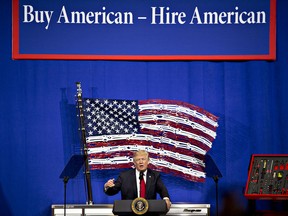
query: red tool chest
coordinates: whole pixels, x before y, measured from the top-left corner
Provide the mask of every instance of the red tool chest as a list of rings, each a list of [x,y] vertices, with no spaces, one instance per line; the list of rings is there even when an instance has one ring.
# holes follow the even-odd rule
[[[253,154],[251,158],[245,192],[245,196],[249,199],[267,199],[284,200],[288,199],[288,154]]]

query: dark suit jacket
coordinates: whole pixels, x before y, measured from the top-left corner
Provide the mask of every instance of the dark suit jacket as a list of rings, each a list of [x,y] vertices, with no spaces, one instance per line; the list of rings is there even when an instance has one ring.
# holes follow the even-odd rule
[[[105,192],[108,195],[114,195],[121,191],[121,195],[122,199],[127,200],[132,200],[136,198],[137,198],[137,191],[136,178],[135,169],[130,169],[132,170],[125,171],[120,174],[118,178],[115,182],[115,186],[107,189]],[[161,198],[165,197],[169,197],[169,194],[167,189],[160,177],[160,173],[156,171],[150,170],[152,169],[147,169],[146,188],[146,199],[156,199],[157,193],[159,194]]]

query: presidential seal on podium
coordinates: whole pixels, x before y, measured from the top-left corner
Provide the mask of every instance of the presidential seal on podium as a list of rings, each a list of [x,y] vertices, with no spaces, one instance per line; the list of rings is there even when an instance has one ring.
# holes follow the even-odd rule
[[[141,197],[134,199],[131,204],[132,211],[136,214],[138,215],[142,215],[146,213],[148,211],[149,205],[147,200],[143,198],[139,198]]]

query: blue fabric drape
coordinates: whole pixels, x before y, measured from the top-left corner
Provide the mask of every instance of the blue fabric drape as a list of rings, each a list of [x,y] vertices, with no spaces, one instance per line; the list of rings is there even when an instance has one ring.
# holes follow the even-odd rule
[[[250,156],[255,153],[271,154],[276,153],[288,153],[287,123],[288,115],[287,85],[288,79],[288,42],[288,16],[286,12],[288,2],[284,0],[277,0],[277,61],[239,61],[235,62],[191,61],[143,62],[131,61],[39,61],[27,60],[15,61],[11,60],[11,6],[9,2],[3,3],[0,14],[1,41],[0,46],[1,101],[0,112],[1,145],[0,158],[0,216],[16,215],[27,216],[51,215],[51,205],[63,203],[63,183],[59,176],[72,154],[80,150],[79,138],[75,107],[76,81],[81,81],[83,89],[83,96],[94,97],[124,99],[147,99],[152,98],[181,100],[198,106],[220,117],[217,137],[210,154],[223,175],[219,182],[219,191],[237,191],[245,205],[245,200],[242,195],[246,182]],[[163,178],[169,189],[173,202],[210,203],[215,209],[215,186],[212,179],[207,179],[206,183],[193,183],[165,174]],[[92,176],[93,199],[95,203],[111,203],[121,196],[107,197],[103,192],[103,184],[110,177],[117,177],[118,171],[96,171]],[[70,180],[67,186],[67,203],[86,203],[85,186],[81,172],[76,179]]]

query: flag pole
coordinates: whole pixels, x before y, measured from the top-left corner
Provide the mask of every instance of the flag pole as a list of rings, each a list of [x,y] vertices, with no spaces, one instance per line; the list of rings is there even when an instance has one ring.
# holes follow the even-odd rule
[[[92,206],[93,202],[92,192],[91,179],[89,167],[88,158],[88,150],[86,142],[85,128],[84,121],[84,115],[83,108],[82,93],[81,84],[80,82],[76,82],[77,90],[77,106],[79,114],[80,124],[81,136],[81,140],[83,147],[84,154],[86,157],[85,164],[84,162],[85,170],[85,175],[86,183],[88,194],[88,199],[87,203]]]

